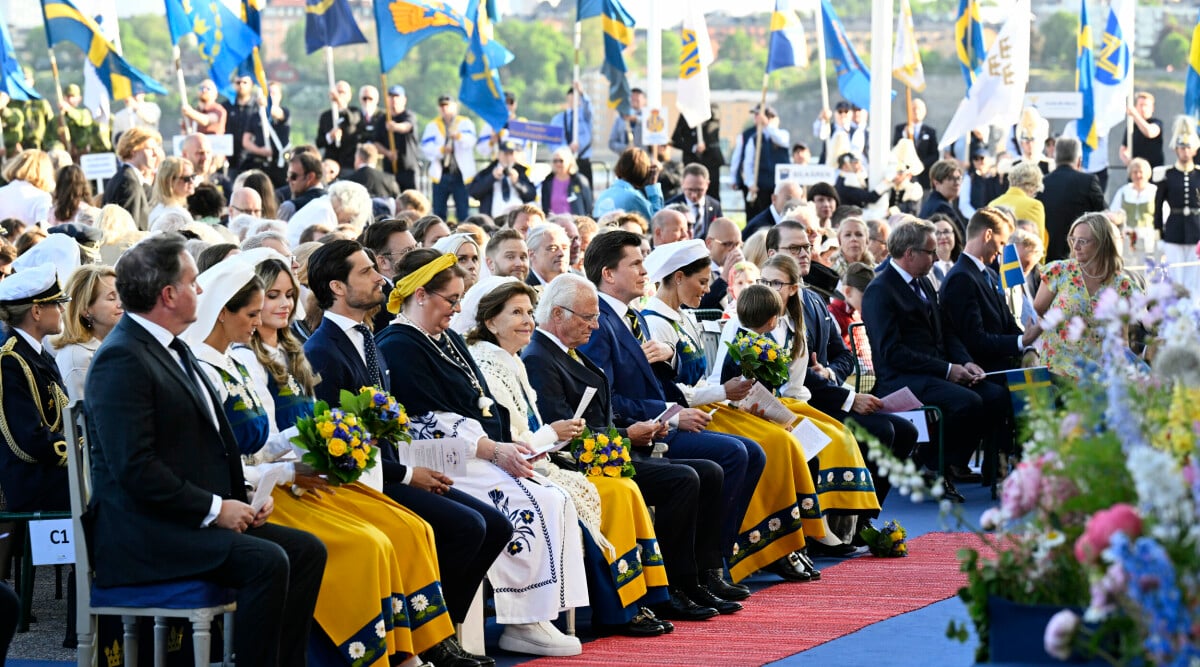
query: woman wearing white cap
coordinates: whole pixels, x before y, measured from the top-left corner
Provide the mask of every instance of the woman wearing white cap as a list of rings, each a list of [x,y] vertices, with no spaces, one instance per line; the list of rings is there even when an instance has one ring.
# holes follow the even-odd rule
[[[458,265],[466,272],[465,283],[465,290],[470,290],[480,277],[481,254],[480,247],[472,234],[464,233],[456,233],[440,239],[434,244],[433,248],[443,254],[447,253],[455,255],[458,261]]]
[[[62,434],[63,409],[68,402],[55,361],[42,345],[43,338],[61,332],[63,304],[70,299],[62,293],[53,266],[43,265],[23,270],[0,282],[0,320],[11,330],[11,336],[0,349],[0,431],[6,444],[0,447],[0,488],[7,502],[5,510],[15,512],[70,510],[66,469],[66,443]]]
[[[630,478],[595,476],[586,477],[575,470],[573,459],[570,471],[545,460],[535,468],[570,493],[585,528],[585,550],[591,557],[586,564],[591,574],[590,592],[593,625],[602,625],[619,634],[645,637],[664,633],[666,629],[646,606],[667,601],[665,567],[647,558],[637,570],[630,569],[618,576],[626,557],[640,546],[654,550],[657,540],[650,516],[637,485]],[[507,412],[514,439],[529,443],[536,448],[573,438],[585,426],[582,419],[543,423],[537,408],[537,393],[532,387],[519,353],[529,342],[535,329],[534,310],[538,293],[530,286],[512,277],[488,277],[467,294],[463,315],[473,319],[473,326],[466,337],[471,355],[479,366],[496,401]]]
[[[1154,228],[1159,231],[1163,242],[1165,258],[1170,265],[1196,261],[1194,249],[1200,241],[1200,173],[1196,171],[1195,157],[1200,146],[1200,137],[1197,133],[1197,119],[1184,116],[1177,119],[1172,143],[1177,157],[1176,163],[1165,171],[1157,183],[1154,212]],[[1189,266],[1178,268],[1171,268],[1171,272],[1176,282],[1188,288],[1194,298],[1200,298],[1200,267]]]
[[[238,441],[247,482],[256,486],[273,468],[282,474],[281,485],[292,485],[292,494],[278,487],[272,495],[274,506],[270,522],[309,531],[325,542],[328,558],[314,618],[334,646],[330,647],[348,665],[421,664],[418,655],[443,645],[454,632],[442,596],[430,528],[422,520],[377,492],[356,484],[340,487],[335,494],[309,466],[295,461],[288,440],[299,417],[311,414],[313,376],[302,356],[272,355],[268,369],[253,355],[241,355],[255,368],[254,373],[228,353],[230,345],[249,345],[260,327],[278,343],[295,308],[296,284],[285,258],[266,248],[224,260],[198,277],[203,292],[199,298],[196,322],[184,333],[215,389]],[[267,387],[257,387],[253,377],[267,375]]]
[[[823,534],[814,481],[800,446],[786,430],[769,421],[723,404],[727,400],[736,401],[746,397],[754,382],[737,377],[720,384],[708,384],[704,379],[708,374],[699,325],[682,306],[696,307],[707,290],[711,274],[709,252],[703,241],[690,239],[657,247],[645,261],[649,280],[659,282],[659,290],[643,310],[653,339],[667,343],[676,350],[671,362],[676,371],[675,382],[690,406],[714,410],[708,429],[750,437],[762,447],[768,460],[740,525],[732,553],[726,555],[731,578],[737,582],[764,567],[788,580],[804,581],[819,578],[820,574],[808,561],[791,556],[805,547],[805,535]]]

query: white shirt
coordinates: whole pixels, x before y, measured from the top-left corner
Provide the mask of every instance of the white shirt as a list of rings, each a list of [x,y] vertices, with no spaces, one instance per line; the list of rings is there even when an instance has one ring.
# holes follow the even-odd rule
[[[910,291],[912,288],[912,281],[914,277],[902,268],[894,261],[889,263],[909,287]],[[948,378],[953,364],[948,362],[945,377]],[[929,298],[927,294],[925,298]]]
[[[43,347],[42,343],[27,332],[22,329],[13,326],[12,330],[16,333],[20,335],[23,340],[31,346],[38,355],[42,355]]]
[[[365,347],[365,340],[363,334],[354,327],[364,324],[361,322],[357,322],[345,316],[325,310],[324,317],[340,327],[343,332],[349,339],[358,353],[361,360],[366,364]]]
[[[185,365],[183,359],[169,346],[176,336],[166,329],[138,314],[127,312],[123,316],[130,318],[148,332],[167,352],[178,363],[185,374],[194,379],[195,386],[194,390],[200,392],[209,408],[210,416],[214,424],[219,424],[215,409],[212,403],[212,399],[206,390],[199,384],[203,381],[196,375],[202,371],[198,368],[189,370]],[[223,500],[219,495],[214,494],[210,510],[201,523],[201,527],[207,527],[213,524],[220,512]]]
[[[15,218],[20,220],[28,225],[45,225],[49,219],[53,199],[51,194],[39,189],[27,181],[15,180],[0,188],[0,219]]]

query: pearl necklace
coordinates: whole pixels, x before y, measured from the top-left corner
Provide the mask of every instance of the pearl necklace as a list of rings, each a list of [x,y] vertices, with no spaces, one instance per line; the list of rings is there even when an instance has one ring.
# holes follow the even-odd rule
[[[401,312],[397,317],[404,323],[411,326],[420,332],[437,352],[441,358],[465,373],[472,386],[478,394],[477,406],[480,410],[483,417],[488,418],[493,416],[490,408],[495,401],[487,397],[479,381],[468,362],[463,358],[452,342],[448,346],[453,355],[448,355],[442,346],[438,344],[438,340],[413,320]]]

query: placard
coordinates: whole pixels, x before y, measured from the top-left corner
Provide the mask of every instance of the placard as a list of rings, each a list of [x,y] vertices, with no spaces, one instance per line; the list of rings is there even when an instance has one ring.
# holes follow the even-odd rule
[[[401,444],[397,446],[399,462],[411,467],[425,467],[453,478],[466,476],[467,470],[467,461],[474,453],[474,445],[461,438],[441,438],[439,439],[414,440],[406,445]]]
[[[815,164],[800,165],[794,164],[777,164],[775,168],[775,183],[790,181],[802,186],[812,185],[819,182],[823,182],[833,185],[837,176],[837,168],[832,166]]]
[[[804,418],[791,432],[801,444],[805,454],[806,461],[810,461],[820,453],[833,440],[808,418]]]
[[[115,153],[109,152],[107,153],[91,153],[79,155],[79,164],[87,180],[99,180],[112,178],[118,171],[118,161]]]
[[[223,135],[206,135],[209,139],[213,155],[233,156],[233,136],[229,134]],[[172,143],[174,155],[178,156],[182,156],[182,146],[188,135],[176,135],[172,137]]]
[[[670,144],[668,117],[666,107],[649,109],[642,119],[642,145],[647,146],[661,146]]]
[[[1082,94],[1077,91],[1063,91],[1061,92],[1042,92],[1026,93],[1024,100],[1024,105],[1034,107],[1045,119],[1080,119],[1083,115],[1083,101]]]
[[[927,443],[931,442],[928,428],[927,412],[923,410],[910,411],[893,413],[895,416],[900,417],[909,421],[916,427],[918,434],[916,443]]]
[[[556,145],[566,143],[564,128],[558,125],[515,120],[510,120],[507,129],[508,135],[514,138]]]
[[[75,550],[72,519],[57,519],[51,520],[29,521],[28,530],[32,548],[32,562],[34,566],[71,564],[75,562]]]

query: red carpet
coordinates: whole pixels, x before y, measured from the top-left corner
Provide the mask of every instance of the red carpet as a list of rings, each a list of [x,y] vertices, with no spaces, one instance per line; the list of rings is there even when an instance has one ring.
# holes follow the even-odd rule
[[[848,560],[822,570],[822,580],[814,583],[781,583],[755,593],[738,614],[699,623],[677,623],[674,634],[644,639],[609,637],[586,643],[583,655],[570,658],[541,658],[523,664],[538,667],[644,665],[648,660],[658,667],[670,665],[687,666],[708,664],[759,665],[778,660],[854,632],[866,626],[950,598],[965,581],[956,558],[958,548],[979,544],[978,537],[969,533],[930,533],[910,541],[910,556],[898,559],[882,559],[866,556]]]

